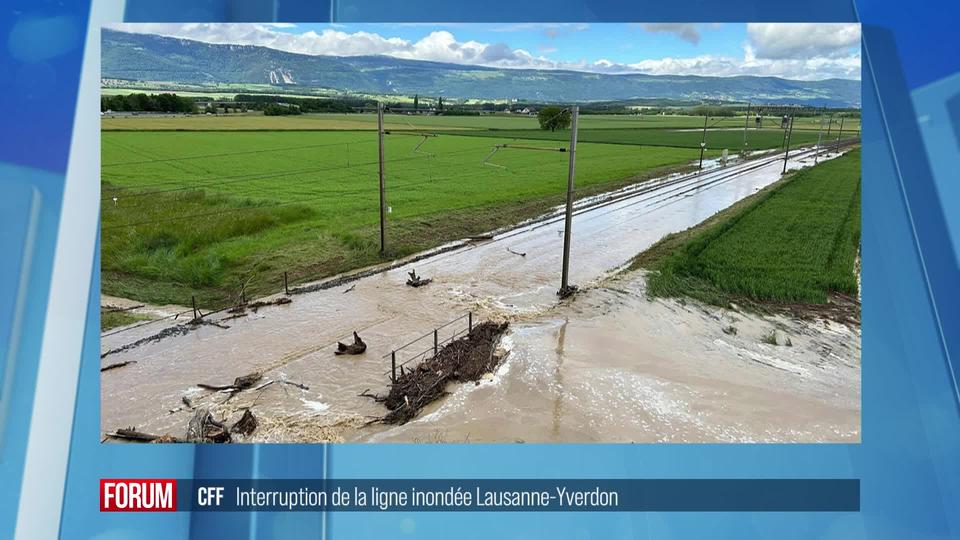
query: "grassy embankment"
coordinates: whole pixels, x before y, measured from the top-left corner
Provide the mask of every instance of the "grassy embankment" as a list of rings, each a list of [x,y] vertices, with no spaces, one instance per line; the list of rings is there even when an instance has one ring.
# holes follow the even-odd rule
[[[128,325],[133,323],[150,319],[150,317],[125,311],[109,310],[101,310],[101,331],[105,331],[110,329]]]
[[[632,267],[652,269],[648,282],[648,292],[654,296],[669,297],[688,296],[709,304],[726,305],[732,303],[785,303],[824,304],[833,293],[855,295],[857,291],[855,265],[860,239],[860,150],[855,149],[844,156],[793,174],[692,229],[666,237],[634,260]]]

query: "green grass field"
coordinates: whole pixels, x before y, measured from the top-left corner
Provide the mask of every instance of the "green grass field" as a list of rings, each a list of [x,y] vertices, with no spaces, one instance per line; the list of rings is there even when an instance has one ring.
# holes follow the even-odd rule
[[[101,311],[101,331],[105,331],[110,329],[128,325],[138,322],[151,319],[144,315],[122,311]]]
[[[264,117],[259,113],[221,115],[157,116],[145,115],[102,118],[101,125],[103,130],[294,130],[376,129],[376,114],[308,114],[296,116]],[[424,129],[439,130],[462,129],[485,130],[540,130],[536,116],[498,114],[481,116],[429,116],[388,114],[385,118],[388,129]],[[581,130],[608,129],[632,130],[637,129],[697,129],[703,127],[703,117],[680,115],[648,116],[612,115],[582,115],[579,122]],[[744,117],[709,118],[708,127],[715,129],[743,129]],[[793,131],[818,130],[819,118],[796,118]],[[843,131],[851,133],[859,131],[859,118],[846,118]],[[764,118],[763,129],[778,130],[779,118]],[[830,132],[835,132],[838,127],[836,123]],[[751,122],[749,132],[755,129]]]
[[[860,152],[858,148],[844,156],[794,174],[784,181],[758,194],[755,200],[729,212],[694,230],[669,236],[640,256],[633,265],[654,269],[649,279],[649,292],[656,296],[689,296],[708,303],[724,305],[742,298],[762,302],[823,304],[831,293],[857,294],[857,281],[854,268],[860,240]]]
[[[739,151],[743,144],[744,134],[741,130],[715,129],[707,132],[706,138],[700,130],[678,129],[629,129],[609,128],[603,129],[586,128],[578,130],[578,141],[595,143],[694,148],[699,149],[702,140],[708,149]],[[566,141],[570,138],[569,131],[550,132],[538,129],[517,130],[462,131],[461,134],[478,137],[516,138],[521,139]],[[779,129],[770,129],[756,130],[750,129],[747,134],[747,142],[749,150],[761,150],[781,147],[784,142],[784,132]],[[791,147],[816,144],[819,134],[815,131],[799,130],[795,129],[791,135]],[[848,139],[855,137],[855,133],[849,134],[844,133],[841,138]],[[823,139],[824,143],[835,141],[836,137],[831,137],[830,141]]]
[[[153,303],[187,303],[193,294],[207,309],[232,303],[244,285],[249,296],[280,290],[284,270],[296,281],[318,278],[379,262],[377,149],[375,133],[369,131],[135,132],[102,132],[102,288],[105,293]],[[484,165],[493,144],[509,142],[505,139],[443,135],[429,139],[415,152],[421,136],[387,135],[388,236],[391,256],[400,256],[540,214],[563,200],[568,154],[517,150],[500,150]],[[695,149],[582,143],[578,148],[577,194],[588,195],[684,166],[699,156]],[[527,141],[530,146],[556,147],[551,141]]]

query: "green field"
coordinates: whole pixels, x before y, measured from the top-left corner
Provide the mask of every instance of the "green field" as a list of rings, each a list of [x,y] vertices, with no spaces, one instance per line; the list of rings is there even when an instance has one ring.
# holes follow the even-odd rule
[[[142,321],[148,320],[151,318],[144,315],[122,311],[111,311],[101,311],[100,317],[101,319],[101,331],[128,325]]]
[[[264,117],[256,112],[251,114],[164,116],[143,115],[103,118],[101,125],[104,130],[285,130],[376,129],[376,114],[307,114],[296,116]],[[540,130],[536,116],[499,114],[479,116],[440,116],[388,114],[385,118],[388,129],[429,129],[433,130],[456,129],[495,130]],[[630,130],[641,129],[698,129],[703,127],[704,117],[680,115],[650,116],[610,115],[581,115],[579,125],[581,130],[608,129]],[[710,118],[707,125],[712,129],[743,129],[744,117]],[[810,130],[815,131],[819,128],[819,118],[798,118],[794,122],[794,132]],[[844,131],[851,134],[859,130],[859,118],[845,118]],[[778,131],[779,118],[764,118],[763,129]],[[751,123],[748,134],[756,131]],[[835,133],[837,127],[836,123],[830,132]],[[699,141],[699,132],[695,138]]]
[[[280,290],[284,270],[296,281],[315,279],[379,262],[377,153],[376,134],[370,131],[142,131],[102,132],[102,288],[105,293],[153,303],[187,303],[193,294],[208,309],[233,303],[244,285],[249,296]],[[391,256],[400,256],[540,214],[563,200],[568,154],[502,149],[483,165],[493,145],[510,140],[446,135],[430,138],[415,152],[422,137],[396,134],[386,137],[389,248]],[[690,164],[700,153],[695,149],[582,143],[578,148],[576,181],[580,197]],[[526,141],[529,146],[558,147],[548,141]]]
[[[379,262],[376,116],[371,114],[312,114],[270,117],[255,114],[105,117],[102,121],[102,280],[104,293],[155,303],[185,304],[194,294],[208,310],[234,302],[243,286],[249,296],[279,291],[285,270],[294,282],[312,280]],[[519,144],[549,148],[566,147],[570,131],[549,132],[538,129],[536,117],[502,114],[485,116],[434,116],[388,115],[386,143],[389,257],[397,257],[534,216],[562,202],[567,166],[566,154],[503,148],[490,156],[494,144]],[[698,157],[703,117],[675,116],[582,115],[576,178],[580,197],[688,166]],[[738,150],[742,144],[742,117],[710,119],[706,157],[715,157],[723,149]],[[780,129],[748,130],[749,149],[777,148],[784,138]],[[815,143],[811,119],[798,119],[793,134],[793,145]],[[411,130],[422,130],[438,135],[425,139]]]
[[[708,303],[724,305],[744,299],[758,302],[823,304],[831,293],[856,294],[858,286],[855,269],[860,237],[860,150],[855,150],[842,157],[796,173],[758,195],[755,200],[714,220],[709,225],[668,237],[637,258],[634,265],[653,269],[648,282],[650,293],[656,296],[689,296]]]
[[[699,149],[701,141],[705,143],[708,149],[738,151],[743,147],[744,135],[741,130],[719,129],[708,131],[705,137],[701,131],[684,129],[629,129],[615,128],[597,129],[586,128],[578,130],[578,141],[596,143],[695,148]],[[461,131],[460,134],[478,137],[489,137],[565,141],[569,140],[569,131],[550,132],[538,129],[518,130]],[[746,137],[749,150],[759,150],[783,147],[784,141],[784,131],[779,129],[764,129],[762,130],[749,130]],[[818,136],[817,131],[794,130],[790,137],[792,147],[817,144]],[[854,133],[841,135],[844,140],[855,137]],[[830,142],[823,138],[824,144],[835,141],[836,137],[831,137]]]

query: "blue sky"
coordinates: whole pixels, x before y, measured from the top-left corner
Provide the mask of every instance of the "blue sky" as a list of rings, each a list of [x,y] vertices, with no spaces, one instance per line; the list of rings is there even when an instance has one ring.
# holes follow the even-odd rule
[[[207,23],[181,24],[147,24],[110,24],[115,29],[172,36],[208,42],[259,45],[302,54],[341,55],[381,54],[403,58],[511,68],[564,69],[613,73],[637,73],[724,76],[746,75],[773,76],[795,79],[860,78],[860,32],[857,24],[801,23],[780,24],[646,23],[617,24],[567,23],[430,24],[424,23],[341,24]]]
[[[447,30],[463,42],[471,40],[487,43],[503,42],[515,49],[521,49],[559,61],[576,62],[605,58],[618,63],[629,64],[642,57],[659,58],[669,56],[694,56],[702,54],[737,55],[741,53],[741,44],[747,39],[746,25],[738,24],[716,25],[698,25],[693,34],[684,39],[674,33],[645,31],[641,25],[619,24],[584,24],[503,23],[493,24],[337,24],[337,29],[346,32],[366,31],[416,42],[434,30]],[[297,33],[313,30],[319,33],[331,25],[305,24],[281,30]]]

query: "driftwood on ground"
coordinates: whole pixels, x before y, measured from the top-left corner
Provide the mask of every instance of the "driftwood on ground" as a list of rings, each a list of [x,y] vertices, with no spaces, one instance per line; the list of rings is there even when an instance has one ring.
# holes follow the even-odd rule
[[[114,432],[106,434],[105,439],[116,439],[139,443],[226,443],[233,442],[232,434],[247,436],[251,435],[257,428],[259,423],[255,416],[249,408],[245,409],[243,414],[238,421],[228,428],[225,424],[216,420],[207,408],[203,407],[196,409],[188,424],[184,438],[178,438],[169,434],[159,435],[141,432],[134,427],[118,429]]]
[[[129,361],[119,362],[115,363],[102,367],[100,371],[103,372],[118,368],[123,367],[130,364],[137,363],[137,360],[131,360]]]
[[[107,434],[107,437],[116,439],[132,441],[133,442],[151,442],[163,436],[145,433],[137,431],[133,426],[129,428],[124,428],[118,429],[113,433]]]
[[[358,355],[364,353],[367,347],[366,343],[361,339],[357,332],[353,332],[354,339],[354,343],[348,345],[341,342],[337,342],[337,350],[333,352],[336,355]]]
[[[202,383],[198,383],[197,386],[204,389],[216,391],[227,390],[232,390],[237,391],[244,390],[249,388],[262,379],[262,374],[258,372],[248,374],[235,378],[233,384],[225,385],[214,385]]]
[[[199,443],[210,442],[219,443],[231,441],[231,437],[228,429],[223,423],[216,420],[207,408],[201,407],[195,411],[188,424],[184,438],[186,442]]]
[[[227,310],[228,313],[237,314],[243,313],[248,309],[253,312],[256,313],[259,308],[275,305],[283,305],[292,303],[292,299],[285,296],[284,297],[280,297],[274,300],[266,301],[262,300],[249,303],[243,303]]]
[[[230,429],[230,433],[237,433],[243,435],[249,435],[258,427],[258,422],[256,418],[249,409],[246,409],[241,417]]]
[[[408,274],[409,278],[406,282],[406,285],[416,288],[427,285],[432,282],[432,278],[423,278],[417,275],[415,270],[411,270]]]
[[[360,394],[384,404],[390,410],[379,422],[393,424],[403,424],[414,418],[423,407],[446,394],[446,385],[450,382],[478,381],[487,373],[494,371],[502,360],[496,353],[497,346],[502,335],[507,329],[508,323],[485,322],[476,326],[467,335],[444,346],[435,357],[429,359],[412,369],[403,370],[386,396],[371,395],[366,392]]]

